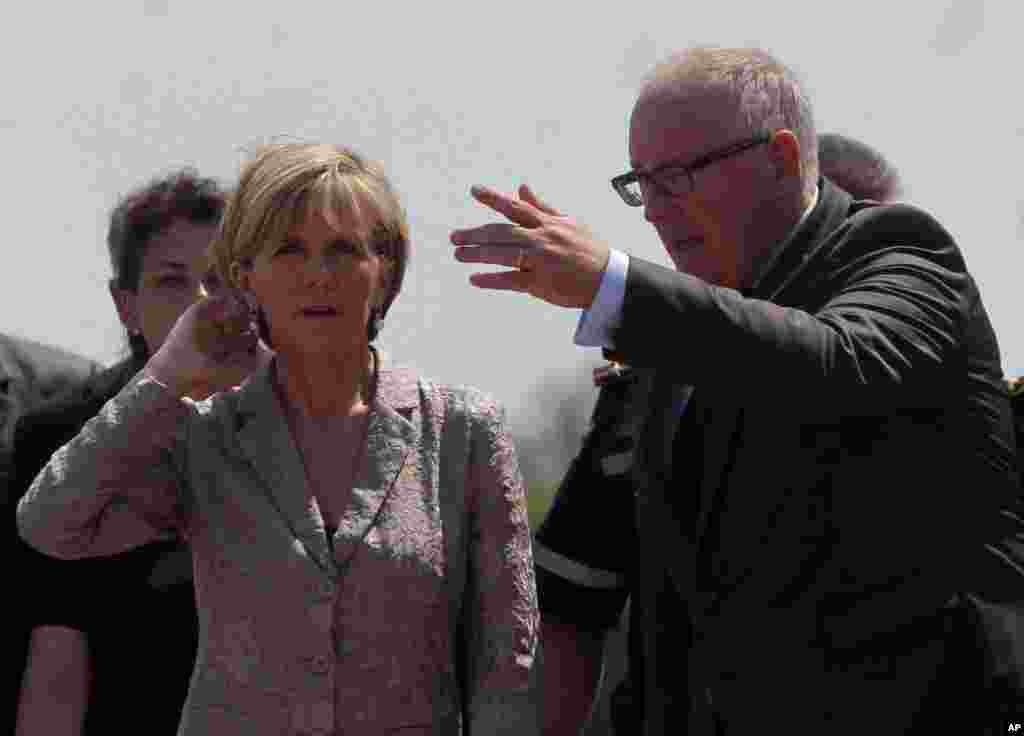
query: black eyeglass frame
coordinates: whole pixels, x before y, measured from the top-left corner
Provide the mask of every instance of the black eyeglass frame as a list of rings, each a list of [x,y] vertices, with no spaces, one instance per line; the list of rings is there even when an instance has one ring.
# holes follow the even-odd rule
[[[716,162],[740,153],[754,147],[770,142],[774,135],[770,132],[763,132],[756,137],[735,143],[702,155],[688,164],[677,161],[667,162],[648,172],[632,170],[611,179],[611,186],[627,205],[635,207],[643,206],[643,200],[628,190],[629,185],[645,179],[667,197],[680,197],[695,189],[694,173]],[[677,192],[668,187],[659,180],[658,174],[671,169],[677,169],[686,174],[689,187],[685,192]]]

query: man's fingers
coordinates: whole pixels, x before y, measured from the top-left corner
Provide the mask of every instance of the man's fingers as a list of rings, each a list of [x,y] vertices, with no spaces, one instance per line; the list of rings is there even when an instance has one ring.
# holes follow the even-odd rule
[[[454,253],[456,260],[466,263],[483,263],[511,268],[519,268],[522,264],[527,252],[521,247],[506,245],[486,245],[484,246],[464,246],[456,248]]]
[[[477,287],[496,290],[527,291],[529,274],[522,271],[514,270],[491,273],[479,273],[470,275],[470,283]]]
[[[537,209],[549,215],[561,217],[562,213],[543,202],[526,183],[522,183],[518,189],[518,193],[521,200],[526,202]]]
[[[499,245],[503,244],[518,246],[530,240],[529,231],[510,223],[491,223],[481,226],[457,230],[452,233],[452,242],[458,245]]]
[[[476,200],[506,217],[513,222],[527,228],[538,227],[542,222],[540,214],[532,205],[520,199],[503,194],[486,187],[476,185],[471,188],[471,194]]]

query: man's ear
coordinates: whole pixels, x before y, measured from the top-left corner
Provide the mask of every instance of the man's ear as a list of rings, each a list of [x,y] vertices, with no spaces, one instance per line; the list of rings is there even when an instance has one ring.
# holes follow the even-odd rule
[[[800,143],[796,135],[791,130],[781,129],[774,132],[769,143],[777,174],[779,178],[792,177],[802,177],[802,153]]]
[[[141,332],[141,322],[137,305],[137,294],[133,291],[119,288],[112,279],[108,284],[109,291],[116,308],[121,324],[131,334],[137,334]]]

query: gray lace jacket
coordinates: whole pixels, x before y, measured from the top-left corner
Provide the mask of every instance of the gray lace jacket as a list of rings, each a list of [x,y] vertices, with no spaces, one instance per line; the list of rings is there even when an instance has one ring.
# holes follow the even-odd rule
[[[432,384],[405,370],[382,367],[369,425],[367,454],[342,521],[331,545],[266,367],[238,389],[201,402],[178,400],[141,373],[49,461],[18,506],[21,536],[41,551],[64,559],[106,555],[178,533],[191,544],[200,624],[199,650],[179,734],[264,734],[460,734],[465,712],[471,734],[533,733],[537,724],[527,688],[536,653],[538,618],[524,487],[500,406],[476,390]]]

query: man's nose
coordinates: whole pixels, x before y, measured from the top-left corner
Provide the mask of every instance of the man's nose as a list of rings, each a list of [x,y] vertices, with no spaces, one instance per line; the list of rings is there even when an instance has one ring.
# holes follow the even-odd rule
[[[653,187],[644,192],[644,198],[643,202],[645,219],[652,224],[656,224],[664,219],[666,214],[670,208],[670,199]]]

